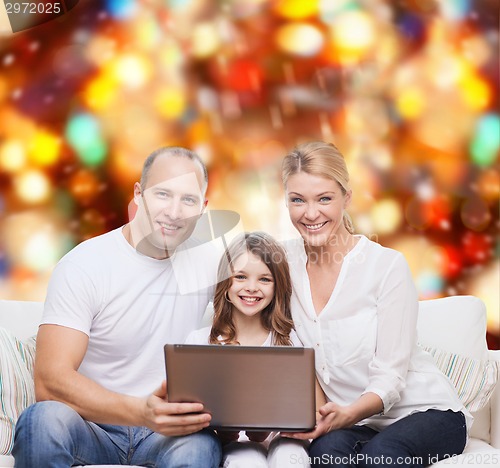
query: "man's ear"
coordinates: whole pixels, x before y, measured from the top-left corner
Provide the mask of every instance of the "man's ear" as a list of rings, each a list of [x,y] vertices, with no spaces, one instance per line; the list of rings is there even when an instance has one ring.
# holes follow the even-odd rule
[[[139,182],[136,182],[134,185],[134,203],[138,206],[139,206],[141,197],[142,195],[142,190]]]
[[[200,216],[204,213],[208,204],[208,199],[205,199],[203,203],[201,213],[200,211]]]

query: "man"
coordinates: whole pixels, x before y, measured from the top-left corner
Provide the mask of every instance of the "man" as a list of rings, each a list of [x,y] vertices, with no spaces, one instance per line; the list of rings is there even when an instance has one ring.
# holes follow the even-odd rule
[[[165,380],[161,383],[164,372],[163,345],[168,342],[182,342],[190,331],[197,328],[212,294],[212,262],[196,253],[190,256],[191,235],[206,206],[207,171],[200,158],[194,153],[183,148],[173,147],[154,151],[145,162],[140,184],[134,184],[134,202],[137,206],[135,218],[123,227],[82,243],[66,255],[55,268],[48,289],[42,322],[38,332],[35,374],[36,403],[22,414],[17,425],[13,454],[18,468],[53,467],[94,464],[121,464],[163,467],[218,467],[221,455],[220,444],[212,431],[203,429],[209,425],[210,415],[203,412],[203,405],[195,403],[172,403],[167,400]],[[195,294],[180,294],[179,281],[186,283],[199,291]],[[174,268],[174,261],[181,249],[183,253],[183,268]]]

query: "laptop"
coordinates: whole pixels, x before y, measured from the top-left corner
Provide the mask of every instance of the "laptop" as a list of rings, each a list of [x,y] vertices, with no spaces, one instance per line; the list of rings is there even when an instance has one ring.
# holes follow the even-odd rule
[[[307,431],[315,427],[315,380],[314,349],[297,347],[280,347],[168,344],[164,346],[167,375],[167,390],[169,401],[176,402],[200,402],[204,404],[205,410],[212,415],[211,426],[216,429],[258,431]]]

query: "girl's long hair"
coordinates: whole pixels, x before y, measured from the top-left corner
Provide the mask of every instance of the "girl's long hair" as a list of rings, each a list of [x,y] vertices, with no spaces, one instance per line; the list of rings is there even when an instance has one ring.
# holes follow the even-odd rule
[[[293,345],[289,336],[293,326],[291,314],[290,301],[292,289],[289,267],[284,249],[268,234],[261,232],[251,232],[235,238],[228,247],[219,264],[218,271],[218,281],[215,292],[214,301],[214,318],[209,340],[210,344],[239,344],[236,339],[236,330],[232,316],[233,304],[227,300],[227,294],[232,283],[234,271],[234,262],[243,254],[247,252],[257,256],[269,269],[272,275],[274,283],[274,294],[272,300],[265,309],[260,312],[261,321],[264,328],[272,333],[272,345],[288,346]],[[218,338],[223,336],[223,342]]]

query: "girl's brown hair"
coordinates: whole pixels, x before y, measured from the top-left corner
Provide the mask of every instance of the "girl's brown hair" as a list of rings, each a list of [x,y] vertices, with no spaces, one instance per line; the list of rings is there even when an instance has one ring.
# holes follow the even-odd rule
[[[340,151],[332,144],[320,141],[314,141],[301,144],[292,150],[289,154],[285,156],[282,167],[282,177],[283,185],[286,187],[288,179],[291,175],[302,172],[336,181],[339,185],[344,196],[349,190],[349,175],[344,158]],[[352,234],[354,230],[351,218],[345,210],[343,217],[344,225],[348,232]]]
[[[274,283],[274,294],[270,303],[260,314],[263,327],[272,333],[272,345],[288,346],[293,345],[289,336],[293,326],[290,307],[290,301],[292,289],[289,267],[284,249],[268,234],[261,232],[250,232],[238,237],[229,245],[219,264],[218,271],[218,279],[214,299],[214,318],[209,340],[210,344],[239,344],[236,340],[236,329],[232,317],[232,311],[233,305],[227,299],[227,293],[233,281],[234,263],[241,255],[247,252],[257,256],[269,269],[272,275]],[[219,336],[225,337],[223,342],[219,341]]]

